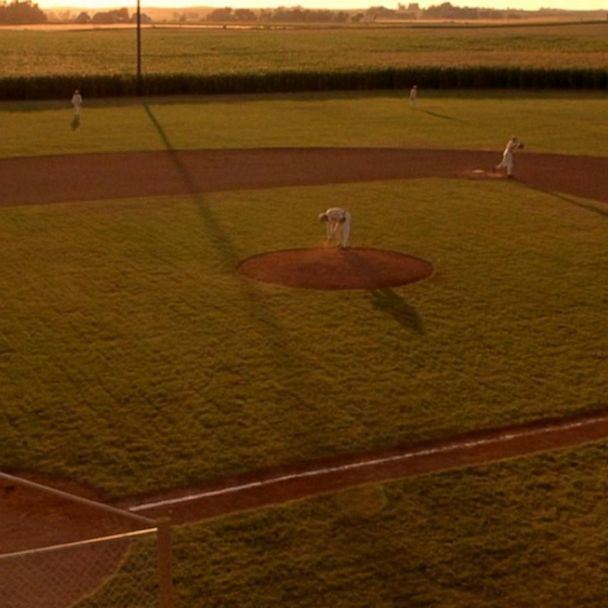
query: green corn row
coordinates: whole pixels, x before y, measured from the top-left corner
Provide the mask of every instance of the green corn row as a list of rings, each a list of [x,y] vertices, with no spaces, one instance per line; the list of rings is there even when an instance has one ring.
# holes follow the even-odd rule
[[[147,96],[295,92],[307,91],[397,89],[410,87],[414,83],[428,89],[490,89],[494,88],[527,89],[608,89],[608,70],[596,69],[560,69],[469,67],[420,67],[416,68],[394,68],[331,72],[309,71],[285,71],[253,74],[239,73],[206,75],[176,74],[148,74],[142,77],[139,93]],[[57,99],[70,97],[75,88],[81,89],[87,98],[134,96],[138,94],[138,84],[135,76],[69,75],[63,76],[0,77],[0,99],[11,100]]]

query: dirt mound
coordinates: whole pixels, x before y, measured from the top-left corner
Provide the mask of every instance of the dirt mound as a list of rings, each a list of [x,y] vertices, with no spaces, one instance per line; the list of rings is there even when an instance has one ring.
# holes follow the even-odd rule
[[[422,280],[430,276],[433,270],[432,265],[428,262],[412,256],[396,252],[369,248],[340,248],[328,247],[321,248],[285,250],[266,253],[249,258],[240,264],[238,269],[243,275],[260,281],[288,286],[318,289],[372,289],[394,287]]]

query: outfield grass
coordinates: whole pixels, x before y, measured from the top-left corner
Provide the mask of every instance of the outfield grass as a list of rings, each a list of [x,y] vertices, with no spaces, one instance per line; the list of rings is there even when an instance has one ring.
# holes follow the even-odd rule
[[[178,608],[271,608],[275,607],[422,608],[527,608],[532,605],[555,608],[597,608],[608,604],[607,529],[608,443],[602,442],[576,449],[405,480],[362,487],[279,506],[187,526],[174,530],[174,577]],[[116,581],[81,608],[107,608],[130,573],[140,570],[129,565]],[[133,555],[132,565],[139,564],[149,552]]]
[[[340,70],[416,66],[485,66],[555,68],[608,68],[608,24],[531,25],[485,28],[388,28],[277,30],[234,30],[148,29],[143,32],[143,67],[145,73],[172,74],[262,73],[289,70],[319,70],[332,72]],[[45,32],[0,30],[0,46],[3,50],[0,76],[83,74],[133,74],[135,70],[135,31],[114,30]]]
[[[413,181],[236,192],[211,195],[1,209],[0,233],[4,246],[0,254],[0,372],[4,380],[0,387],[0,461],[5,467],[33,469],[84,480],[117,495],[185,484],[223,474],[435,437],[541,417],[591,410],[606,406],[608,334],[602,332],[608,271],[606,207],[526,189],[517,183],[417,180]],[[342,203],[353,212],[353,243],[409,252],[434,262],[437,274],[429,281],[393,290],[332,292],[291,289],[250,282],[234,272],[238,261],[260,252],[320,244],[321,231],[315,220],[318,211]]]
[[[89,102],[85,99],[81,129],[73,132],[70,128],[72,113],[68,98],[65,104],[49,103],[0,104],[1,157],[53,154],[166,149],[167,141],[175,149],[304,146],[394,146],[399,147],[493,149],[500,155],[505,142],[513,133],[517,133],[531,151],[607,156],[608,125],[605,119],[606,96],[599,94],[528,93],[496,92],[491,94],[480,92],[439,93],[421,90],[418,109],[411,109],[405,95],[392,93],[295,95],[191,98],[187,100],[149,100],[143,103]]]

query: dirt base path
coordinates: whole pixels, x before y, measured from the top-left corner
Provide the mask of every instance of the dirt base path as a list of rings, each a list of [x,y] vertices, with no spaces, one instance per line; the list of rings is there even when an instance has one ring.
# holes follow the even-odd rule
[[[276,468],[223,479],[204,485],[125,500],[118,506],[148,517],[169,517],[174,524],[190,523],[229,513],[268,506],[363,484],[380,482],[518,457],[575,446],[608,438],[608,411],[603,411],[576,417],[543,421],[485,431],[393,449],[345,456],[296,466]],[[7,583],[5,591],[11,608],[29,608],[35,604],[40,608],[64,608],[93,591],[118,568],[127,548],[125,542],[111,545],[103,544],[76,550],[49,553],[50,563],[44,563],[45,553],[35,555],[33,562],[28,558],[0,558],[0,574]],[[76,504],[66,505],[39,493],[35,495],[23,488],[0,480],[0,539],[4,539],[3,552],[41,545],[40,534],[53,536],[42,540],[53,543],[77,539],[84,533],[83,520],[88,522],[88,532],[103,523],[104,515],[100,513],[98,522],[92,509]],[[92,492],[63,483],[46,480],[49,485],[90,497]],[[4,538],[3,531],[10,533]]]
[[[242,189],[431,177],[456,177],[485,178],[500,159],[498,152],[463,150],[424,150],[385,148],[267,148],[263,149],[174,151],[95,154],[0,159],[0,206],[7,206],[193,193]],[[524,152],[516,157],[515,172],[518,181],[537,189],[573,195],[608,202],[608,157],[590,157]]]
[[[208,484],[129,500],[122,505],[138,514],[153,518],[167,516],[175,523],[194,522],[219,515],[276,504],[367,483],[380,482],[530,455],[536,453],[561,449],[608,438],[608,410],[577,417],[549,420],[471,433],[438,441],[431,441],[409,446],[360,454],[354,454],[291,467],[284,467],[221,479]]]

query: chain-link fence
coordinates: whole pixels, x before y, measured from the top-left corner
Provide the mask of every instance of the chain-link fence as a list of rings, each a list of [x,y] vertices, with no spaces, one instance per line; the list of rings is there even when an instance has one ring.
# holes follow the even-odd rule
[[[5,608],[171,608],[170,529],[168,522],[149,519],[85,498],[23,479],[0,473],[0,607]]]

